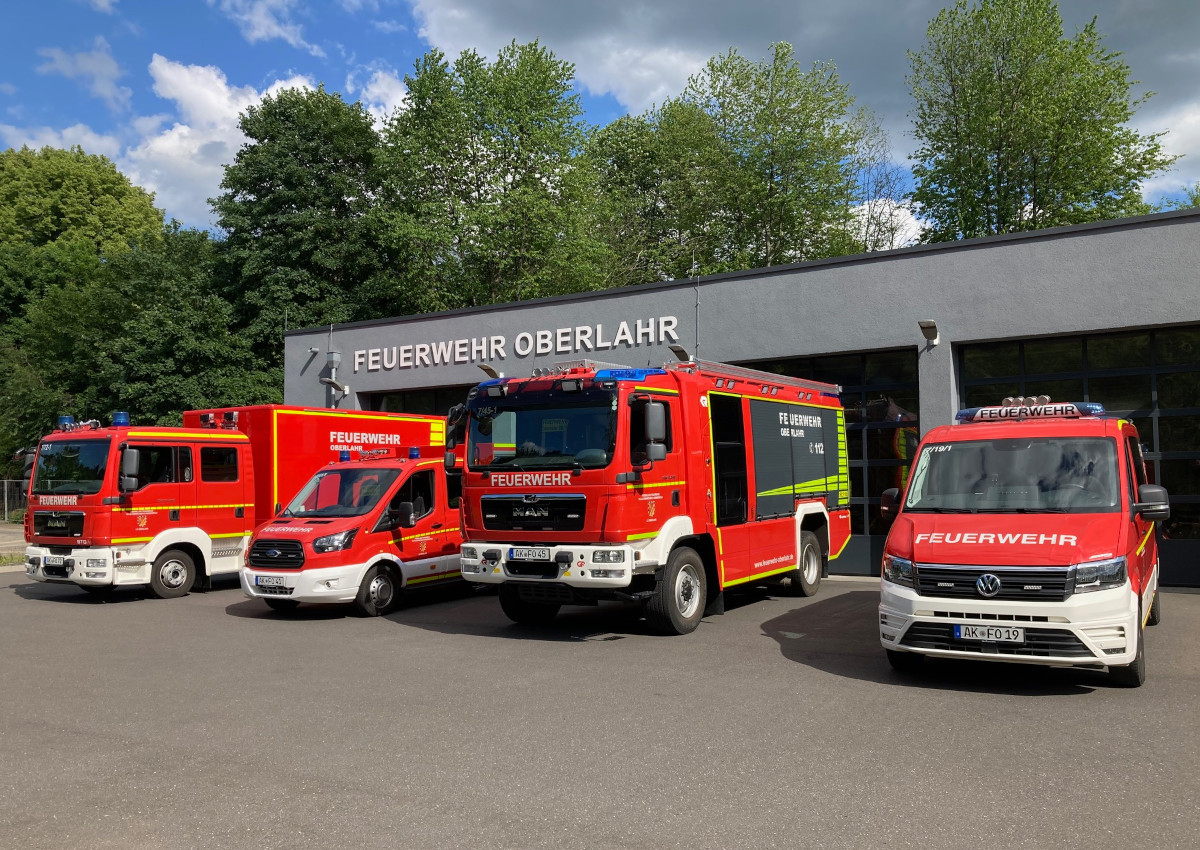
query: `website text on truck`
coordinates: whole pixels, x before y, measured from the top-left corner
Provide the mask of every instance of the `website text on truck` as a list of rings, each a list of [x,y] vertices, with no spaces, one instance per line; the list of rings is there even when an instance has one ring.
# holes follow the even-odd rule
[[[592,605],[607,599],[641,602],[653,627],[669,635],[694,631],[704,614],[723,611],[725,589],[753,582],[785,582],[796,594],[815,594],[829,558],[837,558],[849,539],[849,490],[844,418],[836,386],[691,359],[657,368],[634,369],[582,361],[538,371],[529,379],[495,378],[471,390],[465,409],[452,416],[451,428],[464,433],[462,573],[468,581],[498,585],[503,612],[519,623],[542,623],[554,617],[563,604]]]
[[[912,670],[926,656],[1106,668],[1114,684],[1138,687],[1145,679],[1144,625],[1155,625],[1162,616],[1155,523],[1170,517],[1166,490],[1148,481],[1139,435],[1130,421],[1108,416],[1096,403],[1050,403],[1047,397],[1006,399],[1002,405],[961,410],[956,424],[932,429],[921,442],[903,501],[897,489],[883,493],[884,513],[895,517],[884,547],[879,614],[880,640],[893,667]]]

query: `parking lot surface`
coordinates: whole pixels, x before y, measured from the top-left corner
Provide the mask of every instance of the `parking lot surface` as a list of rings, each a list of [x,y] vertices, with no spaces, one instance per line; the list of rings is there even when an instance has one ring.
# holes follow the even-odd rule
[[[1136,691],[1110,688],[1100,672],[944,661],[906,678],[890,670],[875,635],[876,582],[828,580],[814,599],[792,599],[749,590],[687,637],[650,636],[632,607],[569,609],[548,629],[510,625],[494,597],[462,589],[417,597],[386,619],[356,619],[345,609],[306,608],[282,617],[243,597],[235,585],[166,602],[125,590],[104,599],[8,573],[0,575],[0,847],[712,848],[1196,846],[1199,811],[1200,594],[1167,593],[1161,625],[1148,630],[1148,682]]]

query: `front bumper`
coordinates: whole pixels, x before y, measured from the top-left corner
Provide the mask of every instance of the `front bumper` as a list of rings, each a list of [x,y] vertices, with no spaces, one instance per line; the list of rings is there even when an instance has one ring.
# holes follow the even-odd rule
[[[878,609],[880,642],[888,650],[915,652],[929,656],[1066,666],[1126,665],[1133,662],[1136,653],[1138,628],[1138,599],[1127,583],[1124,587],[1074,595],[1062,602],[1025,602],[928,597],[919,595],[911,588],[882,580],[880,605]],[[1024,643],[985,642],[953,638],[953,625],[1004,626],[1024,628]]]
[[[313,603],[337,603],[352,602],[356,597],[368,564],[363,563],[329,567],[287,571],[254,569],[243,567],[239,572],[241,586],[245,595],[251,598],[271,598]],[[260,578],[276,580],[278,584],[258,584]]]
[[[107,547],[95,547],[72,549],[63,555],[61,548],[54,552],[46,546],[27,546],[25,553],[25,568],[27,577],[41,582],[62,583],[92,586],[102,586],[144,583],[148,581],[148,566],[145,559],[123,547],[119,552]]]
[[[465,581],[486,584],[500,584],[510,581],[549,583],[582,589],[620,589],[629,587],[636,573],[652,572],[656,565],[638,559],[641,552],[633,546],[599,546],[584,544],[515,546],[507,543],[472,542],[463,546],[465,552],[475,551],[476,557],[460,557],[461,571]],[[509,557],[514,549],[546,550],[547,559],[517,560]],[[593,552],[618,552],[623,561],[599,563],[593,561]]]

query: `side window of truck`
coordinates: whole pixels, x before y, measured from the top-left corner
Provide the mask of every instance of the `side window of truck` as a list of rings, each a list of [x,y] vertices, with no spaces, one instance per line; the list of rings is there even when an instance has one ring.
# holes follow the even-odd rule
[[[139,490],[149,485],[157,483],[171,483],[177,481],[175,469],[175,448],[167,446],[136,446],[140,453],[140,460],[137,478]]]
[[[236,447],[201,447],[200,452],[201,462],[200,466],[201,480],[205,482],[233,482],[238,480],[238,451]]]
[[[412,502],[414,509],[414,517],[418,519],[432,513],[434,506],[434,470],[422,470],[414,473],[403,483],[392,500],[392,506],[397,505],[402,502]]]
[[[1137,502],[1137,490],[1140,485],[1148,483],[1140,442],[1134,436],[1127,436],[1126,441],[1128,460],[1130,471],[1129,477],[1131,487],[1130,498],[1131,502]]]
[[[645,428],[645,411],[646,405],[651,399],[639,399],[634,400],[630,408],[630,458],[632,464],[637,465],[647,462],[647,442]],[[673,428],[672,405],[668,402],[663,402],[666,414],[666,447],[668,454],[673,450]],[[658,401],[662,399],[653,399]]]
[[[462,475],[452,475],[450,476],[445,476],[447,499],[447,507],[453,510],[457,510],[460,504],[462,489]]]
[[[180,447],[178,450],[178,456],[179,480],[183,482],[188,483],[193,480],[192,452],[190,447]]]

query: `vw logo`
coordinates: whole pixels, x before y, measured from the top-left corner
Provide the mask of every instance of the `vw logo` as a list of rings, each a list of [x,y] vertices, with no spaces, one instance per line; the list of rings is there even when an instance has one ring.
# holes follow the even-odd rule
[[[985,573],[980,576],[975,583],[978,594],[985,598],[991,598],[996,596],[1001,590],[1001,584],[1000,580],[996,575],[989,573]]]
[[[280,551],[276,549],[270,549],[265,552],[265,556],[272,558],[276,558],[282,555]]]

